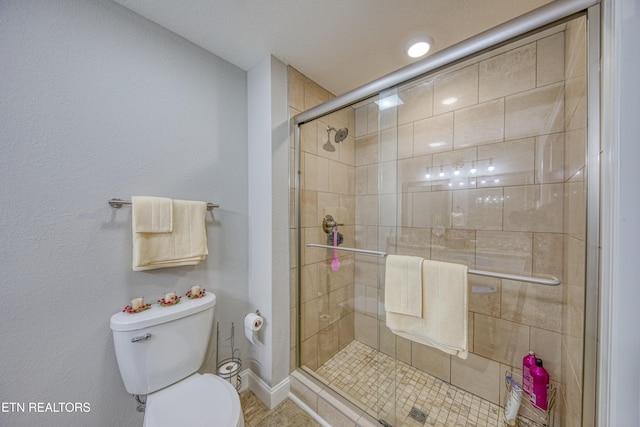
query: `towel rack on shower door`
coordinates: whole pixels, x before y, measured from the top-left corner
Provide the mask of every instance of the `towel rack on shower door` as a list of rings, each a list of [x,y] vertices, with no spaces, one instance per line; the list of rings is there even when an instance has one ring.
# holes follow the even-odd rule
[[[490,277],[519,281],[548,286],[556,286],[560,284],[560,280],[553,276],[548,279],[502,273],[479,270],[472,269],[468,269],[468,273],[476,275]],[[314,247],[339,250],[343,251],[359,253],[383,257],[387,256],[386,252],[377,251],[343,247],[327,245],[314,244],[306,244],[307,247]]]

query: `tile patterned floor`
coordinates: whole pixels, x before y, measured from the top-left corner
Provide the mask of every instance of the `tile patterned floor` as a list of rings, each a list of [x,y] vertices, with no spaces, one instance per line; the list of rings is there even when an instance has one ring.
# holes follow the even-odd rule
[[[272,410],[270,410],[250,391],[244,391],[240,395],[245,423],[245,427],[314,427],[321,425],[288,398]]]
[[[443,427],[464,426],[491,427],[502,426],[502,414],[499,406],[449,384],[426,373],[377,351],[357,341],[351,343],[315,371],[332,386],[344,392],[367,407],[369,413],[383,419],[395,427],[411,427],[434,426]],[[415,420],[408,415],[415,406],[427,416],[423,423]],[[394,405],[397,401],[397,407],[394,412]]]

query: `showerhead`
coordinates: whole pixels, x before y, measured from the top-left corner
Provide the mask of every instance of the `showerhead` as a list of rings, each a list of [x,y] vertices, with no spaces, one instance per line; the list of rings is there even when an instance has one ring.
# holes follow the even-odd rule
[[[331,131],[335,131],[334,142],[336,143],[340,143],[344,141],[347,138],[348,134],[348,129],[346,128],[335,129],[335,128],[328,126],[327,127],[327,132],[330,133]]]

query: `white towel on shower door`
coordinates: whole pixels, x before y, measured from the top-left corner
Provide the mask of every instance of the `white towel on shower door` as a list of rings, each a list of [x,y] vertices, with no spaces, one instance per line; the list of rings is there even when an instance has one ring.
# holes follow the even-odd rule
[[[386,315],[386,324],[393,333],[419,343],[439,349],[447,353],[465,359],[468,355],[467,329],[468,315],[467,267],[463,265],[426,260],[423,263],[423,319],[387,311]]]
[[[423,264],[424,258],[414,256],[392,255],[387,255],[385,270],[385,310],[396,313],[414,316],[420,318],[423,316],[423,300],[422,296],[423,288]]]

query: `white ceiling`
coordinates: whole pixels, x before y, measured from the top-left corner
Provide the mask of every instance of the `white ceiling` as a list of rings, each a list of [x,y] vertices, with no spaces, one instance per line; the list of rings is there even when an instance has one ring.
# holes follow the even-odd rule
[[[298,70],[336,95],[347,92],[409,64],[412,60],[404,54],[403,47],[408,40],[420,34],[429,34],[435,41],[431,54],[547,3],[552,0],[180,0],[114,0],[148,19],[161,25],[246,71],[270,54]]]

